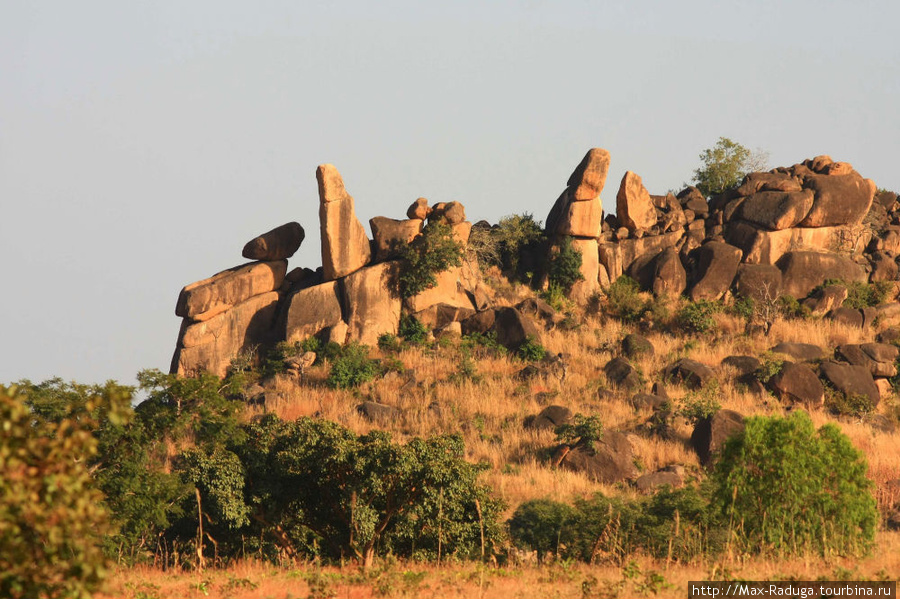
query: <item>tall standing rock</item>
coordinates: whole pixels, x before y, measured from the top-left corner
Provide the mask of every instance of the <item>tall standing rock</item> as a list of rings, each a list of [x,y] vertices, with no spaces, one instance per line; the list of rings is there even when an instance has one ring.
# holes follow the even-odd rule
[[[347,192],[340,174],[332,164],[319,165],[316,173],[318,184],[320,207],[319,211],[321,234],[323,269],[323,277],[325,281],[333,280],[357,271],[368,263],[371,257],[370,243],[363,226],[355,215],[354,200]]]
[[[609,151],[599,148],[594,148],[588,151],[580,163],[569,177],[566,190],[560,195],[547,218],[546,226],[549,233],[588,238],[599,238],[603,215],[600,194],[605,184],[610,161]]]
[[[343,303],[346,313],[346,320],[348,327],[347,338],[368,345],[376,346],[379,336],[386,333],[397,334],[401,310],[401,299],[396,292],[399,273],[398,263],[391,261],[364,268],[343,279]]]
[[[639,229],[648,229],[656,224],[657,217],[655,207],[649,193],[643,184],[640,176],[628,170],[623,177],[616,199],[617,203],[617,216],[622,225],[632,231]]]

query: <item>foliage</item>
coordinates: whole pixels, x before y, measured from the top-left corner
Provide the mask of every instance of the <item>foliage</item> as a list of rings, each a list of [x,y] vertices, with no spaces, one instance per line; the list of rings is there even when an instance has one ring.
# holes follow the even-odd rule
[[[573,424],[564,424],[557,427],[555,431],[558,442],[569,444],[573,448],[580,447],[589,451],[593,450],[595,442],[600,440],[603,435],[603,426],[601,420],[596,416],[591,416],[587,417],[581,414],[576,414],[573,419]]]
[[[436,275],[453,267],[461,265],[464,254],[463,245],[455,239],[450,226],[439,222],[430,222],[423,228],[423,233],[411,241],[400,245],[399,252],[401,263],[398,283],[401,297],[406,298],[412,297],[437,285]]]
[[[384,351],[389,351],[393,352],[398,351],[402,348],[402,344],[396,335],[389,333],[384,333],[378,337],[377,343],[379,348]]]
[[[851,416],[856,418],[860,418],[872,413],[876,408],[870,397],[864,394],[850,393],[843,393],[826,385],[825,407],[834,414]]]
[[[540,292],[539,296],[558,312],[562,312],[571,308],[572,302],[566,297],[566,293],[564,289],[558,285],[552,284]]]
[[[507,355],[508,349],[497,341],[496,332],[490,331],[486,333],[472,332],[463,336],[460,348],[470,351],[479,357],[485,357],[489,356],[500,357]]]
[[[528,336],[525,341],[525,342],[520,345],[516,353],[519,358],[526,361],[540,361],[544,359],[547,352],[543,345],[538,342],[533,336]]]
[[[785,318],[809,318],[811,315],[809,308],[799,303],[797,299],[789,295],[782,295],[776,301],[777,307]]]
[[[713,332],[716,328],[716,322],[713,316],[715,313],[719,312],[721,308],[719,304],[708,300],[699,300],[695,302],[688,302],[679,309],[676,315],[676,319],[681,328],[686,332],[697,334],[704,334]]]
[[[717,194],[737,186],[748,172],[765,170],[766,154],[760,150],[752,151],[742,145],[724,137],[720,137],[714,147],[704,150],[699,157],[703,165],[694,171],[693,182],[700,191],[707,197]]]
[[[557,252],[553,253],[548,257],[547,268],[549,287],[558,287],[567,294],[576,282],[585,279],[581,273],[582,259],[581,252],[574,248],[570,237],[566,236],[560,244]]]
[[[358,386],[375,378],[381,371],[379,362],[369,357],[369,348],[364,345],[352,343],[344,347],[339,355],[333,362],[326,383],[331,387],[337,389],[344,389]]]
[[[722,407],[716,398],[719,394],[719,389],[718,385],[712,382],[701,390],[689,392],[682,400],[682,405],[677,413],[693,425],[703,420],[710,418],[718,412]]]
[[[686,561],[702,555],[715,555],[723,549],[726,537],[721,518],[710,506],[709,490],[688,486],[677,490],[662,488],[650,497],[624,500],[597,494],[590,498],[576,500],[573,506],[544,499],[522,503],[509,521],[511,539],[518,548],[538,551],[539,559],[547,552],[553,552],[561,559],[576,559],[589,563],[602,560],[619,561],[635,553],[643,552],[655,557]]]
[[[114,419],[116,411],[105,409],[102,398],[89,394],[78,398],[85,400],[67,411],[60,405],[48,406],[42,399],[38,402],[54,414],[50,417],[33,413],[15,386],[9,389],[0,387],[0,485],[0,597],[84,597],[97,587],[107,575],[106,561],[100,543],[109,529],[107,512],[91,478],[86,461],[75,456],[91,458],[96,454],[98,443],[90,431],[96,422],[90,415],[104,410]]]
[[[748,322],[752,320],[756,312],[757,307],[755,301],[750,297],[738,297],[728,309],[728,312],[733,315],[743,319]]]
[[[553,552],[559,557],[562,543],[569,544],[573,526],[577,511],[570,505],[548,499],[536,499],[525,502],[518,507],[508,522],[509,531],[511,539],[516,546],[536,552],[538,561],[542,562],[546,553]]]
[[[415,345],[421,345],[427,340],[429,329],[414,316],[405,314],[400,317],[398,335],[409,343]]]
[[[745,420],[745,430],[727,441],[712,476],[717,486],[714,500],[723,515],[729,519],[746,551],[789,555],[816,552],[820,553],[857,554],[866,551],[874,537],[878,516],[872,492],[873,483],[866,476],[867,465],[862,455],[836,426],[827,423],[817,431],[806,412],[795,412],[788,417],[752,417]]]
[[[439,550],[462,558],[480,554],[483,531],[487,551],[492,551],[501,534],[497,518],[503,505],[489,495],[487,487],[477,483],[479,468],[463,461],[463,444],[458,436],[445,436],[424,440],[416,438],[403,446],[392,442],[390,435],[381,431],[359,436],[335,423],[307,418],[287,423],[270,415],[251,425],[251,441],[241,452],[252,486],[248,490],[249,501],[258,521],[267,523],[262,532],[291,553],[297,553],[304,545],[291,536],[277,534],[278,529],[312,531],[327,558],[351,557],[368,565],[377,553],[436,555]]]
[[[520,254],[522,250],[532,247],[544,240],[541,222],[534,220],[533,215],[529,213],[524,213],[501,218],[494,232],[498,241],[503,269],[515,272],[519,271]]]
[[[754,373],[757,379],[764,384],[768,384],[771,378],[781,373],[784,367],[785,360],[777,354],[767,351],[760,356],[760,365]]]
[[[889,281],[877,281],[869,283],[863,282],[849,282],[838,279],[827,279],[823,286],[834,285],[841,285],[847,288],[848,292],[848,296],[841,306],[844,307],[859,309],[877,306],[887,301],[890,293],[893,289],[893,282]]]
[[[627,322],[637,322],[647,309],[646,303],[640,296],[640,287],[637,281],[625,275],[622,275],[612,283],[607,291],[608,306],[613,315]]]

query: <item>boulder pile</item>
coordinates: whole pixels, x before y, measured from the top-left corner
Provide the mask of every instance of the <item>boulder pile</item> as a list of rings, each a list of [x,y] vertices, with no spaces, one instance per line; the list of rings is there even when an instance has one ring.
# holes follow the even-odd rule
[[[488,294],[480,279],[478,265],[468,261],[439,275],[438,285],[402,302],[398,290],[399,265],[397,247],[421,234],[426,221],[438,221],[449,225],[456,240],[466,245],[472,225],[466,219],[464,207],[459,202],[440,203],[430,206],[424,197],[412,203],[403,221],[378,216],[370,221],[374,239],[370,241],[355,213],[354,199],[347,191],[339,171],[328,163],[317,168],[322,266],[315,270],[299,267],[288,271],[288,260],[299,248],[305,235],[300,223],[288,223],[253,239],[244,246],[243,257],[254,260],[184,287],[179,296],[175,314],[183,318],[170,371],[188,376],[207,371],[223,377],[235,356],[284,341],[292,342],[315,336],[340,343],[351,341],[374,345],[383,333],[397,334],[403,307],[433,329],[459,323],[490,307]]]

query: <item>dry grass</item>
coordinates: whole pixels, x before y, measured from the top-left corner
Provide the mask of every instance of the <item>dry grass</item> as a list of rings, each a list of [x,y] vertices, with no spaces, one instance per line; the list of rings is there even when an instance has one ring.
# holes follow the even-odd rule
[[[699,561],[684,565],[639,556],[634,559],[641,573],[625,581],[622,567],[613,565],[553,564],[546,566],[522,565],[499,568],[470,563],[439,566],[405,562],[385,562],[367,571],[354,567],[318,567],[310,564],[281,568],[254,561],[240,561],[226,569],[197,572],[162,571],[144,567],[116,571],[99,597],[154,598],[176,597],[195,598],[211,596],[235,599],[266,597],[276,598],[317,597],[356,598],[385,597],[453,598],[458,597],[523,598],[546,597],[686,597],[688,581],[730,578],[745,580],[815,580],[819,577],[848,580],[897,580],[900,576],[900,533],[881,533],[878,550],[862,560],[842,558],[798,558],[778,561],[760,558],[748,560]],[[663,578],[655,588],[649,588],[651,571]]]
[[[350,391],[334,391],[325,385],[328,365],[314,367],[303,385],[281,376],[272,383],[266,408],[287,420],[314,415],[335,421],[361,434],[378,427],[390,430],[398,440],[444,433],[461,433],[466,443],[467,459],[490,465],[484,478],[508,504],[510,511],[522,502],[537,497],[565,500],[598,492],[623,493],[621,486],[602,486],[579,474],[551,469],[546,464],[547,451],[556,444],[553,432],[529,430],[522,425],[525,418],[552,404],[564,405],[576,413],[600,415],[605,428],[639,433],[650,412],[636,413],[627,401],[629,394],[615,391],[610,399],[599,399],[597,390],[608,386],[602,368],[619,350],[620,339],[628,332],[638,332],[636,327],[597,315],[581,314],[575,331],[556,329],[544,332],[542,342],[550,354],[566,353],[569,366],[564,381],[555,372],[523,381],[514,376],[526,365],[515,357],[477,357],[478,380],[454,381],[461,360],[457,346],[406,349],[396,355],[406,368],[414,370],[416,382],[411,384],[402,376],[392,375]],[[722,406],[747,415],[785,414],[787,408],[771,397],[757,397],[734,383],[734,372],[718,366],[723,358],[737,354],[760,355],[780,341],[803,341],[830,349],[841,343],[858,343],[874,340],[875,331],[854,328],[819,319],[776,321],[770,336],[744,334],[743,320],[726,314],[716,314],[717,334],[689,336],[652,331],[645,334],[655,347],[655,353],[632,361],[646,379],[647,388],[661,377],[662,368],[683,356],[718,368],[719,387],[715,396]],[[834,421],[868,457],[871,477],[881,490],[887,481],[900,477],[900,433],[884,433],[864,423],[839,420],[820,409],[813,409],[810,414],[817,425]],[[698,460],[689,446],[690,425],[678,419],[673,440],[667,441],[640,434],[630,434],[637,463],[647,472],[678,462],[692,471],[700,471]],[[372,423],[360,415],[354,407],[366,399],[399,408],[402,416],[390,422]],[[667,390],[676,407],[689,391],[669,384]],[[514,300],[523,297],[523,287],[510,284],[502,291]],[[440,405],[439,418],[428,406]]]

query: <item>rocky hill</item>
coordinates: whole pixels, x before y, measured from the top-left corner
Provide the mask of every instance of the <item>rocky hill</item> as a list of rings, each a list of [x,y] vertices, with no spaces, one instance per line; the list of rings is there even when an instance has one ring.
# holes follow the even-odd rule
[[[626,274],[656,296],[686,296],[693,300],[717,300],[733,293],[767,303],[789,295],[815,310],[850,323],[869,324],[876,318],[900,314],[897,303],[866,310],[842,309],[833,294],[806,299],[828,279],[856,282],[895,281],[898,277],[897,255],[900,250],[900,215],[895,192],[877,192],[875,183],[856,172],[851,165],[822,155],[795,165],[747,175],[740,186],[708,201],[694,186],[677,194],[651,195],[638,175],[627,171],[616,194],[617,213],[604,216],[600,199],[606,180],[611,155],[605,149],[591,149],[576,168],[546,218],[546,242],[527,260],[538,269],[567,237],[580,254],[582,278],[569,291],[570,298],[583,305]],[[537,331],[520,309],[493,298],[493,290],[484,284],[477,261],[471,259],[438,275],[438,286],[402,300],[397,289],[398,268],[396,248],[420,235],[426,222],[445,222],[461,244],[468,242],[472,226],[459,202],[431,205],[421,197],[407,209],[406,219],[372,218],[372,241],[355,215],[354,202],[334,165],[318,167],[322,266],[315,270],[299,267],[288,270],[288,260],[303,242],[304,230],[298,223],[287,223],[246,243],[242,255],[252,261],[186,286],[179,296],[175,314],[183,318],[171,370],[182,375],[209,371],[223,376],[233,358],[242,352],[315,336],[340,343],[356,341],[373,346],[381,334],[397,334],[401,312],[412,314],[433,330],[496,331],[514,344]],[[536,276],[538,286],[546,286],[546,276]]]

